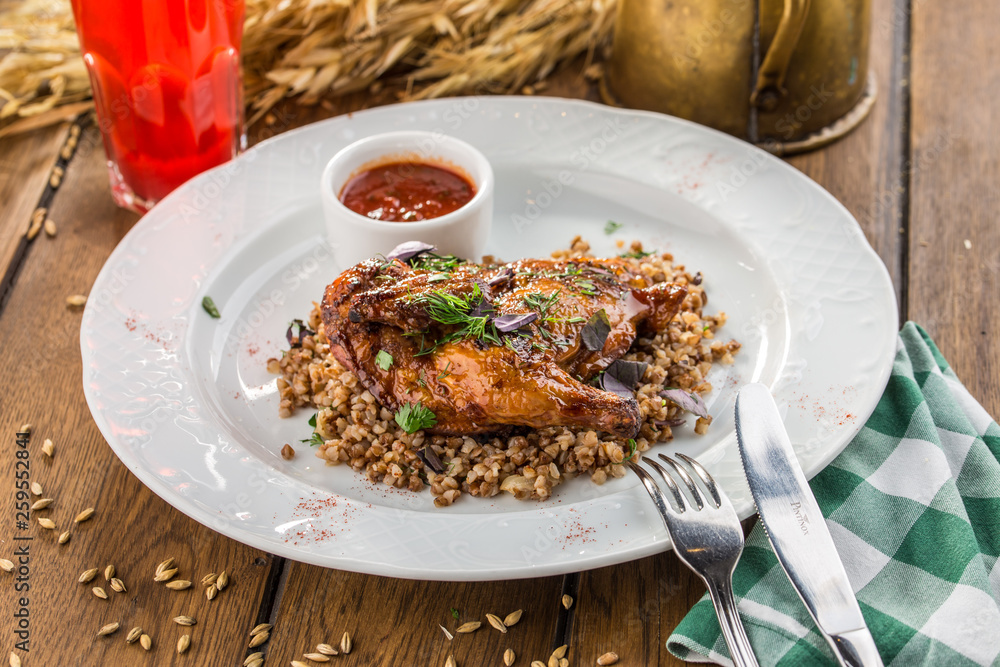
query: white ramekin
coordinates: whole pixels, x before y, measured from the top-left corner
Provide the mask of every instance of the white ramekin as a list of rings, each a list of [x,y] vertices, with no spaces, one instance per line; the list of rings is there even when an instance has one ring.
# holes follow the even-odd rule
[[[368,258],[388,253],[399,244],[408,241],[420,241],[434,245],[441,254],[449,254],[479,262],[488,239],[492,222],[494,178],[490,163],[482,153],[465,142],[441,133],[420,131],[401,131],[381,134],[362,139],[344,148],[331,159],[324,170],[320,186],[328,238],[338,265],[344,269]],[[456,168],[472,179],[476,188],[475,196],[461,208],[440,217],[414,222],[389,222],[373,219],[350,210],[338,198],[349,178],[365,170],[388,162],[410,160]]]

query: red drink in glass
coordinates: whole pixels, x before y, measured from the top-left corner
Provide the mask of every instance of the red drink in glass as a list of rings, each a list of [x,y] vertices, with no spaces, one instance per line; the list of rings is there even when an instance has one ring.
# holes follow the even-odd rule
[[[142,213],[192,176],[232,159],[245,144],[239,53],[244,13],[244,0],[129,0],[120,3],[103,0],[72,0],[81,49],[90,76],[94,99],[107,156],[113,197],[119,205]]]

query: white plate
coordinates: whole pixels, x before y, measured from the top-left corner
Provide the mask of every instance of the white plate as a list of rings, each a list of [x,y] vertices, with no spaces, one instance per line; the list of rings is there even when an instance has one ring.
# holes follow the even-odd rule
[[[485,97],[411,103],[342,116],[274,137],[226,165],[189,181],[145,216],[112,253],[91,291],[81,331],[85,394],[95,420],[116,454],[149,488],[190,517],[226,535],[274,554],[334,568],[409,578],[476,580],[541,576],[613,564],[666,550],[670,543],[653,506],[633,475],[598,486],[583,477],[560,486],[546,503],[464,497],[449,509],[433,509],[429,492],[417,494],[371,485],[347,467],[325,467],[299,439],[308,437],[310,410],[279,420],[274,378],[265,369],[266,358],[280,354],[289,320],[304,316],[338,272],[325,246],[317,180],[328,158],[358,137],[399,129],[439,130],[470,142],[489,156],[496,173],[496,214],[490,252],[506,259],[546,255],[581,233],[599,254],[619,252],[612,241],[639,239],[705,274],[710,311],[725,310],[730,318],[721,335],[744,343],[735,365],[713,369],[714,391],[706,402],[716,419],[706,437],[679,427],[675,441],[656,448],[695,455],[721,483],[744,518],[754,510],[740,467],[732,417],[735,394],[742,382],[761,381],[773,388],[805,472],[811,477],[838,454],[872,412],[889,376],[897,329],[895,297],[887,272],[849,213],[819,186],[781,161],[726,135],[675,118],[562,99]],[[200,305],[206,293],[220,306],[222,319],[210,319]],[[609,218],[625,224],[613,237],[602,232]],[[291,462],[278,455],[286,442],[299,452]]]

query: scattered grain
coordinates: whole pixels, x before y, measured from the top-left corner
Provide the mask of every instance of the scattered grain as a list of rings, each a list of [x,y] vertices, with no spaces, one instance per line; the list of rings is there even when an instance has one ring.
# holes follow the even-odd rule
[[[110,586],[115,592],[122,593],[126,593],[127,589],[123,581],[119,578],[112,578],[110,581]]]
[[[288,460],[293,459],[295,455],[295,451],[289,444],[285,444],[281,449],[281,455],[283,459]]]
[[[340,645],[340,649],[341,653],[346,654],[350,654],[352,647],[352,641],[351,637],[348,632],[345,631],[341,639]]]
[[[477,621],[471,621],[463,624],[459,626],[456,630],[456,632],[465,634],[466,633],[471,633],[478,629],[481,625],[481,622]]]
[[[167,588],[174,590],[184,590],[190,588],[192,584],[189,580],[172,580],[165,584]]]
[[[246,657],[243,663],[243,667],[248,667],[251,663],[263,657],[263,652],[254,652]]]
[[[0,569],[6,572],[12,572],[15,566],[13,562],[8,559],[0,558]]]
[[[147,634],[142,634],[140,637],[139,642],[143,649],[147,651],[151,650],[152,644],[151,637]]]
[[[101,599],[107,600],[108,596],[104,589],[98,586],[99,587],[92,587],[92,591],[95,596]]]
[[[272,629],[272,625],[267,623],[261,623],[253,628],[250,634],[255,635],[270,631]]]
[[[516,657],[515,652],[511,648],[507,648],[503,655],[503,662],[506,667],[511,667],[515,661]]]
[[[308,667],[306,664],[301,661],[296,660],[292,660],[291,663],[291,667]]]
[[[176,648],[178,654],[182,654],[186,652],[189,648],[191,643],[190,635],[184,633],[178,640]]]
[[[29,241],[33,240],[39,233],[43,227],[44,220],[33,220],[30,225],[27,231],[26,235],[26,239]]]
[[[173,578],[176,574],[178,570],[175,568],[171,569],[165,570],[157,574],[154,578],[154,582],[161,582],[168,581]]]
[[[247,667],[263,667],[264,663],[264,662],[263,658],[258,658],[249,663]]]
[[[55,237],[57,233],[57,228],[55,222],[51,219],[46,219],[43,227],[45,232],[47,236],[51,237]]]
[[[77,294],[76,295],[72,295],[66,298],[66,302],[68,306],[73,307],[81,307],[85,305],[87,301],[87,297],[85,295]]]
[[[54,445],[52,439],[45,439],[43,443],[42,450],[47,456],[51,458],[54,452]]]
[[[218,575],[214,573],[209,573],[204,576],[201,580],[201,585],[206,586],[210,586],[214,584],[218,579]]]
[[[546,667],[559,667],[559,659],[554,656],[555,655],[550,655],[546,663]]]
[[[93,517],[95,510],[93,507],[89,507],[77,514],[74,519],[74,523],[81,523],[86,521]]]
[[[30,509],[34,511],[44,509],[48,507],[52,504],[53,500],[52,498],[43,498],[33,503]]]
[[[530,667],[546,667],[545,663],[541,661],[535,660],[530,663]]]
[[[552,656],[557,659],[561,659],[565,657],[567,653],[568,649],[568,645],[563,644],[559,647],[553,651]]]
[[[38,522],[41,527],[48,530],[53,530],[56,528],[56,524],[50,519],[46,518],[39,518]]]
[[[445,660],[444,667],[457,667],[456,661],[452,654],[449,654]]]
[[[215,584],[217,588],[220,592],[228,585],[229,577],[226,571],[223,571],[219,576]]]
[[[179,615],[181,616],[174,617],[173,621],[177,624],[183,626],[192,626],[196,625],[197,621],[192,617],[185,615]]]
[[[558,663],[559,667],[567,667],[569,666],[569,662],[568,658],[561,658]]]
[[[18,433],[21,434],[21,433],[30,435],[32,427],[30,423],[22,424],[18,430]]]
[[[249,644],[249,648],[255,648],[263,644],[268,641],[269,637],[269,632],[265,632],[267,631],[252,635]]]
[[[206,594],[206,598],[210,601],[214,599],[218,593],[218,588],[215,583],[207,588],[205,594]]]
[[[325,643],[321,643],[316,646],[316,651],[322,654],[327,655],[338,655],[337,649],[330,645]]]
[[[85,571],[78,577],[78,582],[84,584],[88,583],[94,579],[98,572],[98,568],[93,568]]]
[[[506,616],[503,620],[504,625],[508,627],[512,627],[514,625],[520,620],[524,610],[519,609],[513,612],[512,612]]]
[[[9,655],[9,667],[22,667],[22,663],[20,657],[16,653],[12,652]]]
[[[572,607],[574,600],[572,596],[567,594],[562,596],[561,601],[563,607],[568,610]]]
[[[170,569],[174,569],[175,561],[174,557],[170,557],[157,565],[155,573],[158,575],[165,571]]]
[[[487,613],[486,617],[490,625],[502,633],[507,633],[507,628],[503,621],[497,616],[493,614]]]
[[[326,655],[319,653],[307,653],[302,656],[306,659],[312,662],[323,663],[330,661],[330,657]]]
[[[32,482],[30,485],[30,490],[33,495],[40,496],[43,494],[43,489],[39,482]]]
[[[619,656],[613,652],[607,652],[599,657],[596,661],[598,665],[603,667],[616,664],[619,660]]]
[[[66,531],[59,535],[58,543],[62,545],[68,543],[71,536],[69,531]]]
[[[103,575],[106,581],[109,581],[114,578],[116,572],[115,568],[112,564],[108,564],[104,570]]]
[[[142,630],[140,626],[136,626],[131,629],[127,635],[125,640],[127,644],[132,644],[139,640],[142,634]]]
[[[99,636],[106,636],[111,634],[117,631],[120,626],[118,622],[114,622],[105,625],[101,627],[97,634]]]

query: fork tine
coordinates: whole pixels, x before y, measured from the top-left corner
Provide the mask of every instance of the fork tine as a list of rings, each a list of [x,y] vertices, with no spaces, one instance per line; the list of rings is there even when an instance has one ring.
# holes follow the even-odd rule
[[[673,496],[680,513],[683,513],[686,509],[686,505],[684,498],[672,476],[656,461],[644,456],[642,460],[658,472],[664,481]]]
[[[671,466],[678,474],[689,490],[697,506],[698,511],[704,509],[704,504],[701,493],[687,471],[671,458],[663,454],[658,454],[659,458]]]
[[[640,479],[643,485],[655,504],[669,532],[668,513],[672,511],[665,497],[653,479],[647,472],[634,462],[630,461],[627,463],[631,469]]]
[[[678,453],[677,456],[689,465],[703,482],[714,500],[716,507],[721,507],[723,503],[718,487],[714,479],[701,464],[694,459],[682,453]]]

